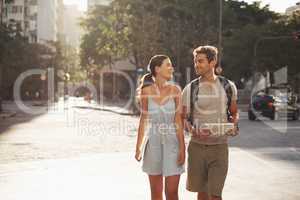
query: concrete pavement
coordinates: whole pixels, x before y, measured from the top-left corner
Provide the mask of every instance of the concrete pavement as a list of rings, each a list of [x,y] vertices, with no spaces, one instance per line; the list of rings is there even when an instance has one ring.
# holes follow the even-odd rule
[[[122,199],[135,200],[139,200],[150,199],[150,192],[147,177],[141,170],[140,164],[135,161],[133,157],[134,153],[110,153],[98,154],[70,159],[47,160],[31,162],[17,163],[10,165],[0,164],[0,195],[2,200],[62,200],[69,199],[76,200],[87,199],[91,200],[102,199],[118,200]],[[229,172],[224,190],[224,199],[233,200],[267,200],[300,200],[299,185],[299,176],[293,175],[300,169],[293,165],[279,165],[275,162],[267,162],[259,158],[252,154],[237,148],[230,148],[230,167]],[[180,199],[196,199],[194,194],[185,190],[186,173],[181,177],[180,188]]]
[[[13,118],[0,121],[0,127],[3,131],[0,138],[0,198],[4,200],[31,200],[44,199],[49,200],[72,199],[108,199],[117,200],[121,199],[136,200],[150,199],[150,194],[147,176],[142,172],[140,164],[135,161],[133,157],[137,130],[138,118],[129,116],[117,115],[112,112],[95,111],[79,110],[75,108],[68,108],[67,113],[45,113],[26,120],[27,116],[19,114]],[[230,151],[230,167],[224,191],[224,199],[231,200],[241,199],[246,200],[300,200],[299,190],[300,186],[300,137],[299,133],[300,127],[299,122],[269,121],[261,121],[249,122],[244,115],[240,123],[241,133],[239,137],[232,139]],[[196,199],[195,194],[185,191],[186,174],[183,174],[180,185],[180,199]],[[69,112],[78,114],[74,119],[66,117]]]

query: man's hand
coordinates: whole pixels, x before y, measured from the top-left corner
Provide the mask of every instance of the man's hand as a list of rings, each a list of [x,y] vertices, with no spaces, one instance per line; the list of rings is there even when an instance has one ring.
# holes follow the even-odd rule
[[[212,134],[210,130],[211,129],[205,128],[202,128],[198,129],[194,129],[192,135],[195,139],[201,140],[205,140]]]
[[[235,136],[239,135],[239,129],[237,124],[235,124],[232,130],[231,128],[227,133],[226,131],[226,135],[234,137]]]

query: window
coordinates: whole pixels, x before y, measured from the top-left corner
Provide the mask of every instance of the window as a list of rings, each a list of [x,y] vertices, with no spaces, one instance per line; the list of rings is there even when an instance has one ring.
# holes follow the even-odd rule
[[[14,0],[11,1],[5,0],[5,4],[14,3]]]
[[[38,5],[37,0],[32,0],[28,3],[31,5],[37,5],[37,3]]]
[[[29,22],[27,21],[24,22],[25,29],[29,29]]]
[[[4,16],[7,17],[8,15],[8,8],[4,8]]]
[[[23,12],[23,7],[21,6],[12,6],[10,10],[10,12],[14,14],[21,13]]]
[[[29,11],[28,7],[25,7],[24,9],[24,13],[25,17],[28,17],[29,15]]]
[[[17,21],[16,24],[17,31],[18,30],[22,30],[22,22],[21,21]]]

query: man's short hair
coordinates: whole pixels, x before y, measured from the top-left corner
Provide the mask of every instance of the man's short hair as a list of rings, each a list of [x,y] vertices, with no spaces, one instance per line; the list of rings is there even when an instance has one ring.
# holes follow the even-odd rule
[[[195,49],[194,48],[193,54],[195,59],[198,54],[205,54],[209,62],[209,63],[214,60],[216,60],[217,62],[218,56],[218,50],[217,48],[213,46],[208,46],[209,45],[205,46],[200,46]]]

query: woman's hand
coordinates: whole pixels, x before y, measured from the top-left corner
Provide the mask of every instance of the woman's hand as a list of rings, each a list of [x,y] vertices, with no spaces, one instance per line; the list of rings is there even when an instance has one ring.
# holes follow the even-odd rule
[[[137,151],[136,149],[135,158],[138,162],[140,162],[142,158],[141,152],[139,149]]]
[[[185,149],[184,148],[180,148],[178,154],[177,164],[179,165],[183,165],[185,162]]]

